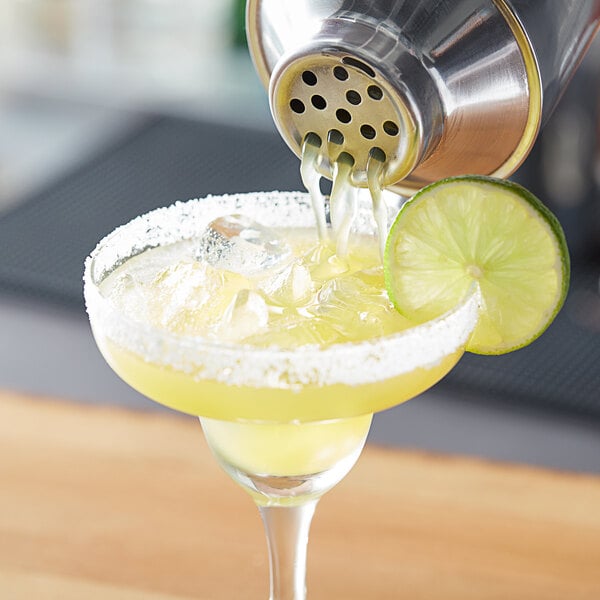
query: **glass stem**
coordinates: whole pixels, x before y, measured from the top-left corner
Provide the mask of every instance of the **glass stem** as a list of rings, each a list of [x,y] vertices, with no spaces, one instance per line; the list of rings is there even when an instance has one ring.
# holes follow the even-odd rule
[[[306,567],[308,536],[311,522],[318,499],[314,499],[298,505],[288,506],[259,506],[267,537],[270,567],[270,600],[306,600]]]

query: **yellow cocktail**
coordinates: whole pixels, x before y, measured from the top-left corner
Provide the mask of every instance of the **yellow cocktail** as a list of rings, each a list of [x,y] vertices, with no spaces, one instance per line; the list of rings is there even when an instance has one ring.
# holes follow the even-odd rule
[[[311,223],[312,213],[305,197],[296,195],[264,195],[203,200],[158,211],[117,232],[93,255],[88,274],[97,280],[85,286],[95,338],[107,361],[122,378],[145,395],[175,409],[203,417],[205,430],[219,457],[248,471],[272,475],[298,475],[324,471],[363,444],[372,413],[400,403],[427,389],[447,373],[459,359],[477,316],[473,297],[442,318],[417,327],[401,316],[387,300],[377,241],[367,210],[360,218],[347,255],[339,258],[329,245],[318,241]],[[253,272],[254,264],[235,265],[235,259],[219,257],[226,268],[220,269],[196,256],[207,223],[240,210],[277,224],[279,263]],[[158,247],[149,247],[148,240],[135,240],[135,229],[152,230],[160,225],[162,238]],[[123,243],[116,270],[103,264],[104,254]],[[168,232],[161,226],[167,216],[178,226]],[[280,214],[289,215],[283,224]]]
[[[456,364],[478,319],[478,293],[471,293],[451,311],[427,323],[416,326],[399,314],[387,298],[380,258],[380,246],[370,206],[358,212],[344,257],[335,253],[334,245],[316,238],[315,217],[306,194],[265,193],[208,198],[154,211],[131,222],[103,240],[87,262],[85,277],[86,302],[95,338],[108,363],[126,382],[149,397],[178,410],[199,416],[211,448],[224,468],[259,504],[268,529],[277,508],[288,510],[286,518],[308,525],[316,499],[342,479],[359,457],[374,413],[408,400],[433,385]],[[298,598],[303,597],[297,567],[295,573]]]

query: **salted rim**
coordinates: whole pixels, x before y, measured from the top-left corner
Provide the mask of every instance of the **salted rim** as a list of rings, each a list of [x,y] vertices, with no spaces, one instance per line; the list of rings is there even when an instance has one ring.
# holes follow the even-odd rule
[[[367,341],[336,344],[322,348],[317,345],[305,345],[294,349],[264,348],[245,344],[221,343],[198,336],[185,336],[158,329],[129,319],[101,294],[98,285],[116,268],[132,257],[150,248],[191,238],[200,234],[208,223],[219,216],[235,213],[245,214],[267,226],[315,227],[315,219],[307,193],[277,191],[213,196],[182,202],[144,214],[123,225],[101,240],[85,262],[84,293],[86,307],[95,336],[99,339],[106,338],[141,357],[147,362],[181,371],[199,380],[211,380],[232,385],[261,388],[296,389],[308,385],[320,386],[337,384],[358,385],[377,382],[404,374],[419,368],[427,369],[437,365],[445,358],[464,348],[477,321],[479,308],[479,294],[475,287],[454,309],[436,319],[392,335]],[[361,233],[374,233],[376,228],[370,207],[361,207],[353,229]]]

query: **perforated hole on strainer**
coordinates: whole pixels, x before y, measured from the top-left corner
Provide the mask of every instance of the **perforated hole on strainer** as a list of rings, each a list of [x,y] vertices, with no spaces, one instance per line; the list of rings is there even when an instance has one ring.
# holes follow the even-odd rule
[[[280,75],[279,91],[286,100],[272,105],[282,108],[278,120],[299,149],[307,135],[313,133],[339,146],[334,156],[325,156],[324,166],[332,169],[331,161],[343,151],[354,158],[353,180],[358,184],[366,182],[367,164],[375,148],[378,157],[383,156],[393,169],[402,154],[402,145],[406,143],[402,138],[403,117],[399,108],[401,102],[368,64],[349,56],[315,56],[298,59],[298,64],[292,63]],[[336,132],[332,140],[331,131]]]

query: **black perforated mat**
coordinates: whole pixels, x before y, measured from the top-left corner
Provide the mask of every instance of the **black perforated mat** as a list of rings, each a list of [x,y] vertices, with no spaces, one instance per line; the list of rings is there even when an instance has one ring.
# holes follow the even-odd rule
[[[287,190],[302,189],[298,161],[275,133],[260,132],[169,117],[149,117],[134,131],[43,193],[36,195],[0,217],[0,291],[26,295],[83,309],[81,279],[84,258],[101,238],[117,226],[139,214],[181,199],[220,193],[276,189]],[[576,267],[571,293],[565,308],[553,326],[532,346],[503,357],[482,357],[467,355],[441,385],[448,389],[468,392],[497,401],[600,418],[600,309],[597,291],[600,268],[596,265]]]

